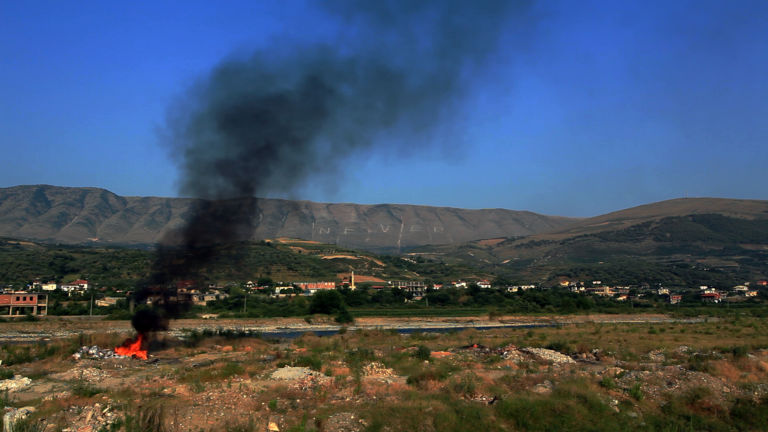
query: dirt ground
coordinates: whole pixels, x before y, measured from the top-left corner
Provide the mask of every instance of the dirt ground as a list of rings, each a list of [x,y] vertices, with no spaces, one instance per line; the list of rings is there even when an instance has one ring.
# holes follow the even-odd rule
[[[594,314],[592,315],[546,316],[501,316],[491,319],[487,316],[467,317],[394,318],[382,317],[364,317],[356,319],[354,325],[346,326],[350,330],[416,328],[485,327],[543,325],[554,325],[590,323],[674,322],[674,319],[662,314],[627,315],[613,314]],[[50,316],[31,322],[20,320],[0,323],[0,342],[49,340],[81,334],[102,333],[120,333],[132,331],[129,320],[110,321],[100,317],[80,317]],[[281,317],[275,318],[241,319],[187,319],[171,320],[170,331],[179,336],[186,330],[221,329],[219,328],[260,331],[309,331],[335,329],[342,327],[328,317],[315,317],[310,325],[303,317]]]
[[[509,327],[484,330],[472,329],[442,334],[426,333],[403,334],[374,326],[498,323],[484,318],[396,319],[360,319],[353,328],[332,336],[304,335],[295,339],[269,340],[230,333],[183,340],[169,334],[153,334],[148,360],[82,355],[81,344],[107,352],[132,333],[125,323],[114,322],[50,320],[32,323],[3,323],[0,331],[48,331],[54,323],[65,324],[73,331],[93,328],[93,333],[58,339],[47,344],[3,344],[0,386],[19,383],[2,399],[8,413],[26,406],[34,410],[26,420],[43,431],[278,431],[521,430],[682,430],[682,424],[697,430],[761,430],[748,427],[768,413],[768,324],[756,318],[675,323],[662,316],[629,317],[611,316],[556,317],[561,326],[542,328]],[[307,325],[302,319],[268,320],[271,326]],[[500,321],[539,322],[541,318],[504,318]],[[173,324],[191,326],[208,321],[184,320]],[[250,325],[264,325],[264,320],[251,320]]]

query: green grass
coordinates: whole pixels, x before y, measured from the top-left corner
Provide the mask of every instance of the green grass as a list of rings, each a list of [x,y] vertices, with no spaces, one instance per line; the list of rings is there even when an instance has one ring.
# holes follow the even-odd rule
[[[579,379],[558,385],[550,396],[519,396],[501,400],[495,404],[495,414],[501,418],[512,423],[514,430],[525,431],[602,431],[637,430],[637,424],[633,424],[632,420],[611,410],[586,383]]]

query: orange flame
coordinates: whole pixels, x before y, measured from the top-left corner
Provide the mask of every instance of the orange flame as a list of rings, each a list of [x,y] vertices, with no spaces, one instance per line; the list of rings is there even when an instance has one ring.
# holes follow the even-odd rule
[[[143,341],[143,336],[140,334],[138,334],[135,340],[127,339],[123,344],[123,345],[115,348],[115,352],[120,355],[133,357],[146,360],[148,357],[147,351],[140,349]]]

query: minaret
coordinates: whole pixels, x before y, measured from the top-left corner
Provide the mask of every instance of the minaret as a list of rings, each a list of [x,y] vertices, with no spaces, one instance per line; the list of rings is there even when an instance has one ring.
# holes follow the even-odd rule
[[[351,274],[351,281],[350,288],[351,290],[355,290],[356,289],[355,285],[354,276],[354,271],[352,271]]]

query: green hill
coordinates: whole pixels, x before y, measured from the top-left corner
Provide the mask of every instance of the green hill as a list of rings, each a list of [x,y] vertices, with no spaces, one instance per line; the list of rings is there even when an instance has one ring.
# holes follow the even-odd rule
[[[538,235],[471,242],[467,244],[417,248],[409,251],[427,257],[441,257],[444,261],[474,265],[512,279],[550,282],[559,277],[595,279],[613,283],[635,284],[644,282],[686,285],[714,285],[721,286],[768,277],[768,202],[750,200],[698,199],[681,199],[652,204],[583,220],[563,230]]]
[[[299,241],[283,240],[270,242],[246,242],[219,247],[211,261],[198,272],[208,282],[222,284],[267,278],[277,281],[290,281],[337,280],[339,274],[353,271],[357,274],[375,277],[385,280],[401,280],[429,278],[436,280],[466,277],[485,277],[465,265],[447,265],[437,261],[404,259],[396,256],[378,256],[370,253],[341,248],[332,245]],[[122,288],[129,288],[148,276],[154,259],[153,249],[133,249],[129,248],[53,245],[8,239],[0,239],[0,285],[22,287],[34,280],[45,282],[49,280],[64,281],[86,278],[102,286]]]

